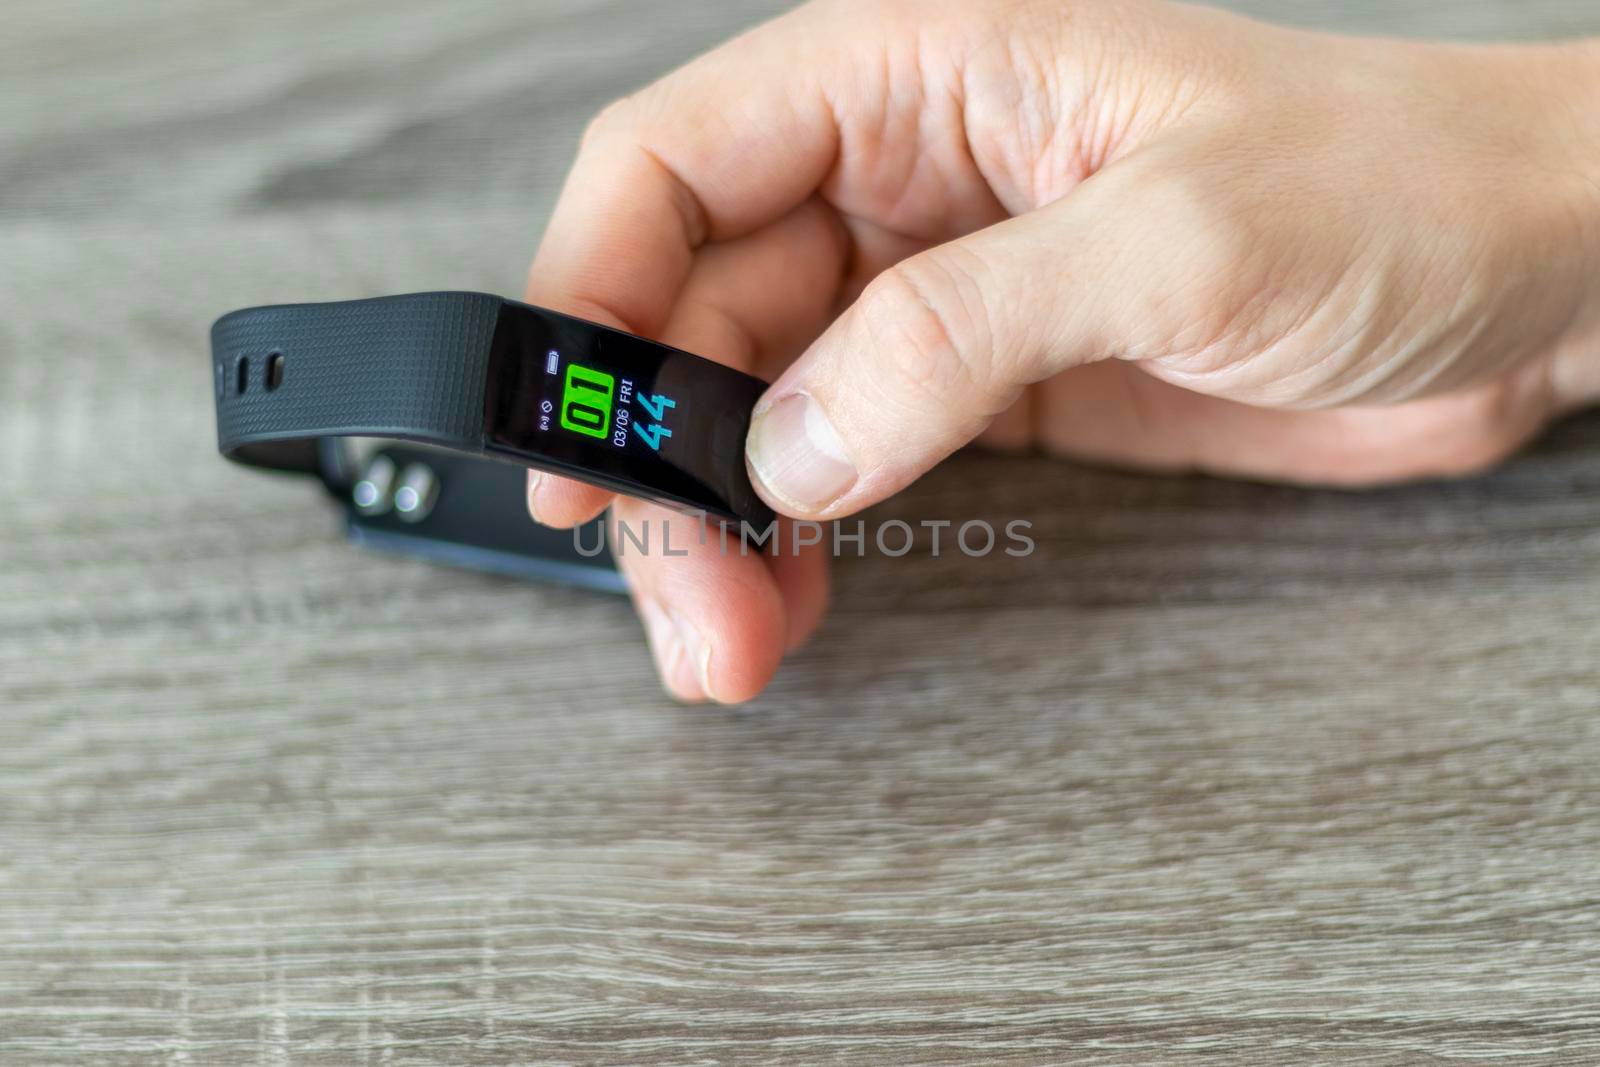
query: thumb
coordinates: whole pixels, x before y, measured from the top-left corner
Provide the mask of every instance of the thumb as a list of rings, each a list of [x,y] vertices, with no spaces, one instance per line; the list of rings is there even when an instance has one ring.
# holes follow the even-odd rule
[[[976,436],[1029,385],[1073,365],[1111,354],[1100,327],[1063,304],[1093,309],[1114,291],[1112,259],[1125,258],[1087,238],[1081,212],[1071,197],[909,258],[875,278],[853,305],[778,379],[757,405],[747,444],[747,464],[759,493],[777,510],[799,518],[830,519],[870,505],[896,492]]]

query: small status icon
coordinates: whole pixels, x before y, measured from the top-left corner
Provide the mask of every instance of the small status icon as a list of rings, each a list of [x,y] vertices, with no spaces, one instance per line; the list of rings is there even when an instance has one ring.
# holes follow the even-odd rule
[[[549,350],[546,356],[546,375],[556,375],[558,372],[560,359],[558,351],[554,350]]]

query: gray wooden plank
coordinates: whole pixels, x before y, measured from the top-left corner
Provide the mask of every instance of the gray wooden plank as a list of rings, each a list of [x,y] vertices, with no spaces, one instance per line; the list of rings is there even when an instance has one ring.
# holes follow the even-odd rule
[[[336,517],[314,489],[233,469],[213,457],[202,345],[209,316],[243,302],[445,286],[514,289],[585,114],[774,6],[699,0],[658,8],[585,0],[437,5],[411,1],[173,3],[14,3],[0,39],[0,874],[0,1063],[1046,1062],[1411,1063],[1464,1059],[1580,1064],[1600,1060],[1600,718],[1600,465],[1600,419],[1577,419],[1502,471],[1470,482],[1351,494],[1124,475],[1038,460],[964,456],[879,511],[880,518],[1030,517],[1040,552],[1024,561],[929,554],[842,561],[833,618],[762,699],[743,711],[674,708],[656,691],[636,624],[620,602],[363,555],[339,541]],[[1253,12],[1307,24],[1476,38],[1600,30],[1592,3],[1262,3]]]

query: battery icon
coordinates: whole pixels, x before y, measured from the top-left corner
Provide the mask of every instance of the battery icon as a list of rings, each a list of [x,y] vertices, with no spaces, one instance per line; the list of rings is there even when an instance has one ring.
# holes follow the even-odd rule
[[[547,353],[546,360],[546,373],[549,375],[557,375],[559,367],[559,353],[555,350],[551,350]]]

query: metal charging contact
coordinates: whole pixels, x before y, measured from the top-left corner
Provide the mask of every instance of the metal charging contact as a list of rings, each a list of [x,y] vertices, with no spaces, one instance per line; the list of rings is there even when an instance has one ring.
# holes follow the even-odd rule
[[[394,504],[393,492],[397,471],[395,463],[386,455],[380,453],[372,458],[366,466],[362,476],[353,486],[351,492],[352,500],[357,511],[364,515],[375,516],[387,513]]]
[[[440,484],[437,476],[431,467],[418,461],[409,464],[401,471],[399,483],[393,494],[394,508],[399,518],[408,522],[420,522],[430,514],[438,498]]]

